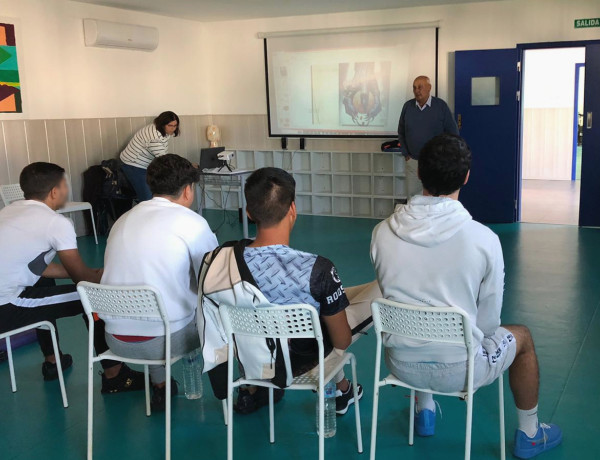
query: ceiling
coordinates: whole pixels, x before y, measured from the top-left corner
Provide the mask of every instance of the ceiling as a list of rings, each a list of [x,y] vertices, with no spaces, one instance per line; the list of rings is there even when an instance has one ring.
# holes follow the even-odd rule
[[[113,7],[205,22],[244,19],[306,15],[385,9],[418,6],[425,6],[488,1],[490,0],[74,0],[80,2]]]

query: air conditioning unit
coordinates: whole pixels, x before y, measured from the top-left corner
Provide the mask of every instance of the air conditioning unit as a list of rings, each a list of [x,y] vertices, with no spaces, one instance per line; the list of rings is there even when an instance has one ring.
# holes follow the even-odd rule
[[[118,48],[151,51],[157,48],[159,41],[159,33],[157,28],[153,27],[126,24],[94,19],[83,19],[85,44],[86,46],[95,47]]]

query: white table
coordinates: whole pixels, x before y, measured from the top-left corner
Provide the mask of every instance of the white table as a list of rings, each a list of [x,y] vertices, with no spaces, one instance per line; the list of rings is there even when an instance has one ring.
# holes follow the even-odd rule
[[[202,172],[200,181],[197,185],[197,190],[199,198],[198,203],[198,214],[202,215],[202,212],[205,207],[205,201],[206,185],[232,186],[239,185],[240,189],[239,194],[242,212],[243,235],[245,239],[249,238],[248,231],[248,219],[246,209],[246,201],[244,191],[246,179],[253,171],[251,170],[231,170],[224,169],[221,171]]]

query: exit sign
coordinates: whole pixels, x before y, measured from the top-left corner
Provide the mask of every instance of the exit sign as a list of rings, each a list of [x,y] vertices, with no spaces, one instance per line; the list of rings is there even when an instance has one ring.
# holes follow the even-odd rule
[[[587,18],[585,19],[578,19],[574,20],[574,28],[583,28],[600,27],[600,18]]]

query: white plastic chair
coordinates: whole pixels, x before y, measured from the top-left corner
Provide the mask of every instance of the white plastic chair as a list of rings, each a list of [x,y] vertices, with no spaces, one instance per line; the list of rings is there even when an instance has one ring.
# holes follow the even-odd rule
[[[57,211],[59,214],[67,214],[80,211],[89,211],[90,215],[96,244],[98,244],[98,240],[92,206],[89,202],[82,202],[68,201],[65,206]],[[24,194],[19,184],[0,185],[0,195],[5,206],[9,205],[13,202],[23,200],[25,199]],[[71,192],[71,186],[69,181],[69,189]],[[70,191],[70,199],[72,197]]]
[[[410,402],[409,445],[413,445],[414,438],[415,392],[418,391],[447,396],[455,396],[467,401],[465,449],[465,460],[469,460],[471,455],[472,416],[474,391],[473,387],[475,350],[473,348],[472,330],[469,316],[460,308],[452,307],[412,306],[380,298],[374,300],[371,305],[377,340],[373,410],[370,459],[375,460],[379,392],[381,387],[388,385],[400,386],[411,390]],[[453,393],[443,393],[424,388],[412,387],[391,374],[380,381],[381,353],[383,346],[382,337],[384,333],[422,341],[464,345],[467,352],[467,390]],[[499,390],[500,443],[501,459],[505,460],[505,438],[503,376],[498,378]]]
[[[6,332],[0,334],[0,340],[5,338],[7,351],[12,392],[13,393],[17,391],[12,352],[11,341],[10,337],[19,333],[34,329],[47,329],[50,331],[51,335],[58,373],[60,387],[64,408],[68,408],[68,402],[65,387],[64,380],[60,358],[60,351],[58,347],[58,343],[56,337],[56,333],[54,325],[48,321],[42,321]]]
[[[312,338],[317,340],[319,352],[319,365],[310,371],[293,379],[293,383],[285,390],[310,390],[318,392],[319,402],[319,460],[324,460],[324,387],[347,363],[352,365],[352,380],[354,396],[358,452],[363,453],[355,356],[347,351],[342,355],[336,355],[324,365],[324,356],[323,337],[318,314],[314,307],[307,305],[274,306],[255,309],[221,305],[219,309],[224,329],[227,335],[229,345],[234,343],[234,336],[245,336],[278,339],[284,340],[302,338]],[[270,443],[274,443],[274,418],[273,389],[277,387],[268,381],[240,378],[233,381],[234,355],[234,346],[228,346],[228,431],[227,435],[228,449],[227,456],[228,460],[233,460],[233,396],[234,388],[244,385],[253,385],[269,388]]]
[[[146,415],[151,416],[149,384],[149,365],[166,365],[166,399],[165,422],[165,458],[170,460],[171,432],[171,365],[179,360],[181,356],[172,357],[168,359],[149,360],[129,358],[114,354],[109,350],[94,357],[94,313],[130,319],[151,320],[160,320],[164,323],[165,337],[165,357],[171,357],[171,339],[170,324],[159,292],[151,286],[114,286],[102,285],[86,282],[79,282],[77,288],[85,311],[89,321],[88,366],[88,433],[87,458],[91,460],[93,455],[93,371],[94,363],[105,359],[143,365],[145,378]]]

